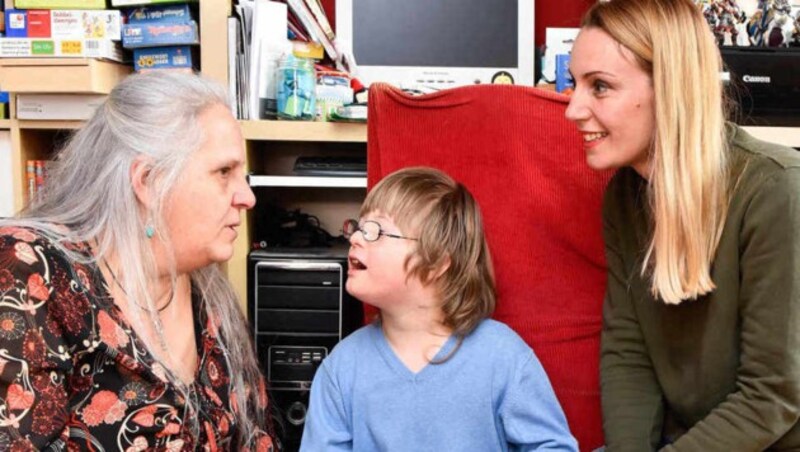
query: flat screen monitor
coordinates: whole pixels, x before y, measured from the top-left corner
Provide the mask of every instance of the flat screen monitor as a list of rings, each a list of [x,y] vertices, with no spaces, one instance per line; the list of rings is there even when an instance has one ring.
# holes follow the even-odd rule
[[[406,88],[428,88],[437,89],[479,83],[509,83],[534,85],[534,0],[336,0],[336,31],[339,49],[352,52],[357,68],[354,74],[366,85],[380,81]]]

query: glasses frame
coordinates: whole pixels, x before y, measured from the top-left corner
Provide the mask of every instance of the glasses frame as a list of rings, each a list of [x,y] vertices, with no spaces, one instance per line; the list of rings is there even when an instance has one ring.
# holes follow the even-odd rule
[[[356,232],[361,232],[362,236],[366,242],[370,242],[370,243],[378,241],[382,236],[391,237],[389,238],[417,241],[419,240],[419,238],[415,238],[403,236],[397,234],[389,233],[384,231],[381,224],[374,220],[366,220],[361,223],[356,225],[356,228],[353,232],[348,238],[352,237]],[[364,229],[364,224],[371,223],[377,225],[378,229],[378,233],[376,238],[371,240],[367,238],[367,235]]]

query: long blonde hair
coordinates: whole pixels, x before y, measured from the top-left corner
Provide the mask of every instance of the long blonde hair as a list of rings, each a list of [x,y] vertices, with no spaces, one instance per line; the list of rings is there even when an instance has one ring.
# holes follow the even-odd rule
[[[413,167],[397,171],[385,177],[370,191],[361,209],[361,216],[378,211],[390,216],[401,229],[418,231],[417,249],[406,261],[407,275],[419,278],[425,284],[435,284],[443,302],[444,324],[453,330],[454,335],[462,338],[472,332],[477,325],[494,311],[496,300],[494,273],[479,206],[466,187],[439,170],[423,167]],[[448,268],[437,278],[440,269],[449,262]],[[413,255],[417,258],[415,264],[408,268]]]
[[[639,65],[652,76],[655,98],[656,129],[652,146],[648,196],[653,218],[652,237],[642,265],[642,275],[651,275],[651,289],[654,295],[670,305],[707,294],[715,289],[710,270],[722,233],[729,203],[728,148],[725,129],[726,114],[720,75],[722,67],[721,58],[714,39],[698,7],[690,0],[611,0],[597,3],[584,16],[582,27],[599,27],[634,54]]]

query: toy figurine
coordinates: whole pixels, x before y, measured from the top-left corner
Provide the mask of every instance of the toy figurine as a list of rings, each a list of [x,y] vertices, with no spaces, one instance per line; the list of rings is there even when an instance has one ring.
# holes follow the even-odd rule
[[[739,33],[738,26],[746,20],[746,16],[738,5],[735,0],[718,0],[711,4],[716,13],[718,21],[713,31],[719,45],[725,45],[726,34],[730,34],[731,45],[738,45],[738,37]]]

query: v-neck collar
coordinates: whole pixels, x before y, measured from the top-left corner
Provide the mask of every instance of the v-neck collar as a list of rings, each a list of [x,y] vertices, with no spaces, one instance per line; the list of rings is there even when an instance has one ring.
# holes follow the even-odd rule
[[[402,361],[393,350],[386,337],[382,329],[380,322],[376,321],[371,325],[372,341],[387,364],[397,375],[408,381],[421,381],[430,378],[437,373],[441,365],[437,364],[429,363],[417,372],[412,372]],[[455,335],[451,334],[436,354],[432,361],[438,361],[445,357],[452,351],[456,341]]]

